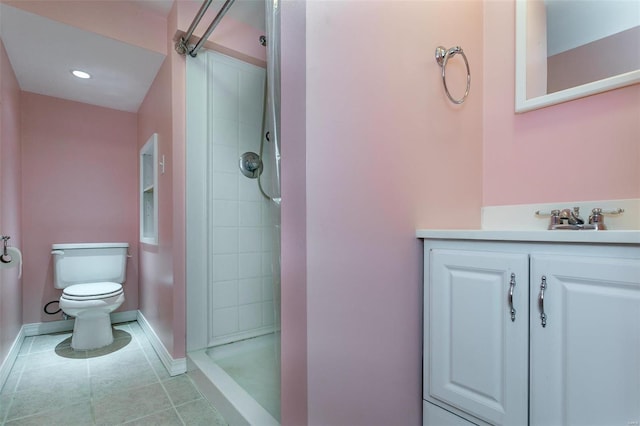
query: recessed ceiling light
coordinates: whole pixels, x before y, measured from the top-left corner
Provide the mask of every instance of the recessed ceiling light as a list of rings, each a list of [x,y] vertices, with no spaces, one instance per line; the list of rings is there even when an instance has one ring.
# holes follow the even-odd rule
[[[87,79],[91,78],[91,75],[89,73],[79,70],[72,70],[71,73],[75,76],[82,79]]]

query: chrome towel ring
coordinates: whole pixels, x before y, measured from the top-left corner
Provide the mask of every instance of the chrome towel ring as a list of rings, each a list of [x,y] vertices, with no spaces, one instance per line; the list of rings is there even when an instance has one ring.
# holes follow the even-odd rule
[[[448,50],[441,46],[436,48],[435,55],[435,59],[442,69],[442,79],[446,95],[454,104],[462,104],[466,99],[469,93],[470,87],[470,70],[467,58],[463,50],[460,46],[456,46],[449,49]],[[446,81],[446,67],[448,60],[457,54],[460,54],[464,60],[467,72],[466,89],[464,94],[461,99],[454,99],[449,92]]]

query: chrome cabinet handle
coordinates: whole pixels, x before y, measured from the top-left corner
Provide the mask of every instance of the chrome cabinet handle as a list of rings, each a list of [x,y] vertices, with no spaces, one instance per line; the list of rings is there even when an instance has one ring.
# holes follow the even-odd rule
[[[511,319],[513,323],[515,320],[516,315],[516,311],[513,304],[513,293],[516,282],[515,281],[515,274],[513,273],[512,272],[511,276],[508,300],[510,308]]]
[[[544,310],[544,292],[547,286],[546,281],[546,276],[542,276],[541,286],[540,287],[539,302],[540,314],[541,324],[543,328],[546,327],[546,323],[547,317]]]

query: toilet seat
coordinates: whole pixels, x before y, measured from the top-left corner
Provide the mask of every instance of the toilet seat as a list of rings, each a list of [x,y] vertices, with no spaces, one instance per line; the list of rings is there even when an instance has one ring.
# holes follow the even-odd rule
[[[99,300],[113,297],[123,293],[123,289],[121,284],[112,282],[99,282],[97,283],[75,284],[64,288],[62,297],[68,300],[82,301],[85,300]]]

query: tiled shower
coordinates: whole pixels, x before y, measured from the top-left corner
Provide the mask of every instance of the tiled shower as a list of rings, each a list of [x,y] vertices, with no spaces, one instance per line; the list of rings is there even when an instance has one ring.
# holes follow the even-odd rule
[[[244,176],[239,169],[240,156],[246,152],[261,153],[261,137],[266,134],[268,126],[263,126],[265,102],[265,69],[209,50],[187,63],[187,211],[187,329],[187,348],[192,360],[205,353],[205,363],[215,363],[217,373],[228,375],[274,418],[279,418],[279,278],[278,211],[277,202],[262,194],[257,180]],[[272,179],[275,175],[273,148],[265,136],[262,155],[264,171],[261,180],[263,190],[269,195],[274,193]],[[226,383],[227,379],[209,378],[215,384]]]
[[[210,231],[212,275],[210,273],[211,299],[209,347],[272,332],[274,328],[273,280],[271,272],[272,250],[271,225],[268,202],[261,194],[256,180],[247,178],[238,171],[238,159],[241,153],[248,151],[258,152],[262,130],[263,101],[265,78],[264,69],[221,55],[214,55],[210,76],[214,89],[211,93],[213,126],[211,133],[213,168],[209,170],[212,181]]]

